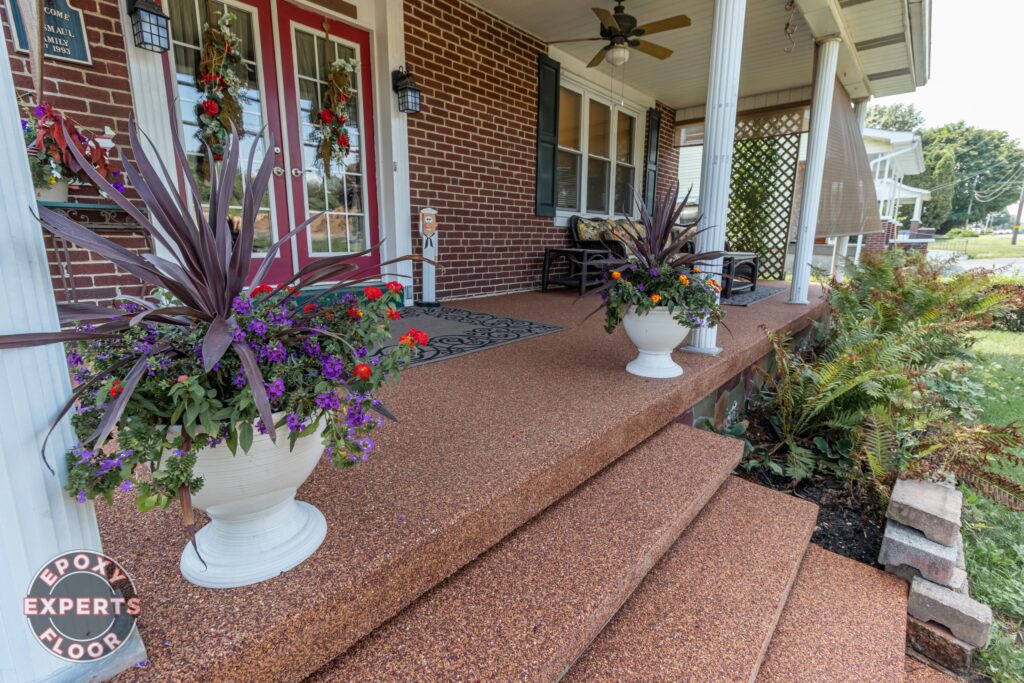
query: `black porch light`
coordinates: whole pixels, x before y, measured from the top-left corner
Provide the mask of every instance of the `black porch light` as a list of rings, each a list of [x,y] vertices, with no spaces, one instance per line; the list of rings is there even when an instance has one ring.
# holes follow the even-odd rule
[[[154,52],[167,52],[170,46],[169,18],[153,0],[128,0],[128,13],[131,18],[135,45],[140,48]]]
[[[421,108],[421,91],[416,85],[410,72],[403,67],[399,67],[398,69],[392,72],[392,81],[393,91],[397,94],[398,98],[399,111],[403,113],[419,113]]]

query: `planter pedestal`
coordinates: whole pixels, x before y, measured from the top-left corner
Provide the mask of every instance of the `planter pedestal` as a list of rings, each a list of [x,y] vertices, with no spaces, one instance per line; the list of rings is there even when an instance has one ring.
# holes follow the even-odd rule
[[[623,324],[627,334],[638,350],[638,356],[626,366],[627,371],[638,376],[652,378],[668,378],[677,377],[683,374],[683,369],[672,359],[671,352],[681,345],[691,329],[679,324],[666,309],[657,308],[644,315],[637,315],[632,308],[623,317]]]
[[[208,588],[229,588],[253,584],[273,577],[296,566],[313,554],[325,538],[327,526],[324,516],[313,506],[295,499],[296,493],[320,460],[323,452],[322,423],[315,433],[297,440],[291,451],[287,432],[279,431],[276,445],[265,435],[257,435],[248,453],[233,455],[225,445],[200,450],[194,471],[205,480],[202,488],[191,496],[194,507],[206,512],[211,521],[195,534],[198,553],[189,542],[181,555],[180,570],[188,581]]]

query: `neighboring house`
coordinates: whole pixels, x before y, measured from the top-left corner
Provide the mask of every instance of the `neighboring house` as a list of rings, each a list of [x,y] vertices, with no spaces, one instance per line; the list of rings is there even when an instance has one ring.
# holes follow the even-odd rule
[[[926,249],[928,243],[932,242],[932,231],[921,232],[921,220],[924,202],[932,199],[929,191],[903,183],[904,177],[918,175],[924,172],[925,168],[922,140],[918,133],[865,128],[864,139],[873,172],[879,204],[879,213],[886,228],[885,234],[886,246],[891,245]],[[900,211],[903,206],[910,206],[909,214]],[[905,215],[909,220],[901,220]]]

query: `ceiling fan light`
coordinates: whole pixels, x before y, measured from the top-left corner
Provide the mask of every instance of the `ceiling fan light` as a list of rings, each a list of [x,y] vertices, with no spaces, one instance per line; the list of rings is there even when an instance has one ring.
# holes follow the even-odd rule
[[[630,52],[628,48],[622,45],[615,45],[608,50],[606,54],[606,61],[613,66],[618,67],[628,62],[630,56]]]

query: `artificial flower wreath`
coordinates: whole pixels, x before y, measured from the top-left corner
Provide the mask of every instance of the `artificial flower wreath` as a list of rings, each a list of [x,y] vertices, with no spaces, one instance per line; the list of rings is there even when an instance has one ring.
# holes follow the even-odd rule
[[[240,73],[243,68],[240,47],[240,38],[232,32],[232,25],[237,16],[227,12],[217,13],[218,19],[215,26],[204,24],[203,43],[196,86],[202,95],[196,107],[196,116],[199,126],[197,137],[209,150],[217,162],[221,159],[233,126],[241,138],[244,134],[240,101],[244,96],[243,83]]]
[[[323,96],[323,106],[321,110],[312,112],[313,131],[310,136],[310,141],[315,144],[318,151],[317,162],[322,168],[325,176],[330,177],[332,161],[342,165],[352,146],[346,125],[350,112],[350,102],[355,90],[352,87],[353,75],[358,66],[358,62],[355,58],[342,59],[326,64],[326,78],[327,82]]]

